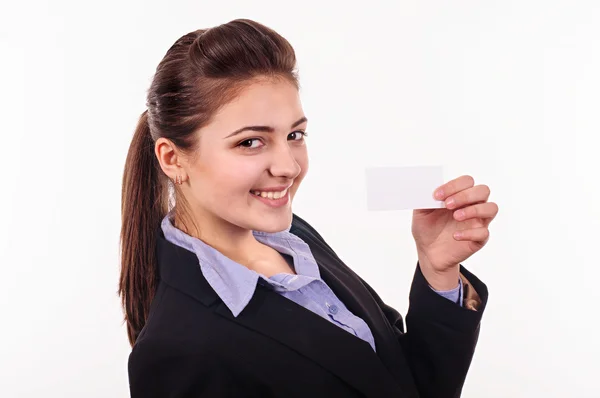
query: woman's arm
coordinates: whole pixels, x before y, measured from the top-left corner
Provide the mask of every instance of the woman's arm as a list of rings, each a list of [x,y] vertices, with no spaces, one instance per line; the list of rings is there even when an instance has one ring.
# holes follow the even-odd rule
[[[470,308],[462,307],[439,295],[430,288],[418,265],[413,280],[409,297],[410,304],[406,318],[407,330],[405,331],[402,317],[398,311],[384,303],[377,293],[365,281],[360,279],[375,299],[393,328],[402,347],[407,356],[412,373],[421,397],[430,398],[459,397],[472,359],[479,335],[481,317],[486,305],[488,296],[487,287],[476,277],[461,266],[461,273],[469,283],[471,297],[468,300]],[[477,310],[471,309],[473,304],[478,306]]]
[[[486,285],[462,266],[459,267],[459,275],[463,277],[464,289],[463,302],[464,306],[460,306],[435,292],[425,278],[418,263],[413,279],[409,297],[410,303],[406,318],[407,330],[405,330],[402,316],[398,311],[384,303],[375,290],[356,274],[375,300],[391,325],[403,350],[406,354],[413,377],[422,398],[452,398],[459,397],[473,356],[478,337],[481,318],[487,304],[488,292]],[[310,224],[295,214],[295,231],[304,239],[320,245],[343,263],[332,248]]]

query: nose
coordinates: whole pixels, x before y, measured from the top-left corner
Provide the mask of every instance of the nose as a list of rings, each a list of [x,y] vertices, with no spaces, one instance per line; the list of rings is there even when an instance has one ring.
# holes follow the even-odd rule
[[[270,173],[275,177],[285,177],[289,179],[294,179],[300,174],[301,168],[297,160],[291,147],[287,144],[280,145],[277,150],[274,150],[270,168]]]

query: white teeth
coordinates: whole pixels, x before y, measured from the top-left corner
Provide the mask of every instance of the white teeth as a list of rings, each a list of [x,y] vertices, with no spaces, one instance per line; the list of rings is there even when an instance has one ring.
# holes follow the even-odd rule
[[[283,190],[285,191],[277,192],[268,192],[252,191],[253,195],[260,196],[264,198],[273,199],[279,199],[283,197],[287,194],[288,189]]]

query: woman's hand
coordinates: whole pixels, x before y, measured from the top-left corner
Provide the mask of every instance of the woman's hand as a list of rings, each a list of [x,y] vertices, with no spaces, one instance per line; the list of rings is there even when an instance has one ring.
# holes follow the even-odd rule
[[[491,191],[487,185],[474,185],[474,179],[470,176],[462,176],[437,188],[434,194],[435,199],[445,201],[446,208],[436,209],[418,209],[413,211],[412,233],[416,243],[421,270],[430,285],[436,290],[449,290],[458,286],[459,270],[459,264],[484,247],[489,238],[488,226],[498,213],[497,203],[487,202]]]

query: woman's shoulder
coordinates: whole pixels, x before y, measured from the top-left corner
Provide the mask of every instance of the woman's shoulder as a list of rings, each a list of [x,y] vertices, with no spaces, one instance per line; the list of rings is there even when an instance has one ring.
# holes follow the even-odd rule
[[[215,337],[220,335],[215,330],[215,322],[211,322],[211,312],[200,303],[187,308],[189,297],[165,284],[160,284],[158,293],[163,293],[153,302],[154,306],[128,357],[128,372],[132,396],[159,396],[157,394],[181,388],[182,383],[192,385],[202,376],[211,377],[216,372],[222,370],[223,357],[218,350]]]
[[[337,255],[333,249],[325,240],[321,235],[311,224],[301,217],[294,213],[293,216],[292,225],[289,232],[297,236],[307,243],[312,247],[316,245],[322,249],[331,253],[337,256]]]
[[[292,225],[289,232],[302,238],[308,237],[308,238],[319,241],[325,243],[324,239],[319,233],[311,224],[301,217],[294,213],[292,221]]]
[[[215,318],[213,311],[195,299],[161,281],[158,285],[145,325],[140,333],[134,346],[134,350],[148,350],[159,352],[166,349],[171,352],[179,346],[183,349],[189,349],[189,345],[192,340],[197,347],[209,346],[214,337],[214,330],[211,326]],[[194,333],[189,333],[193,329]]]

